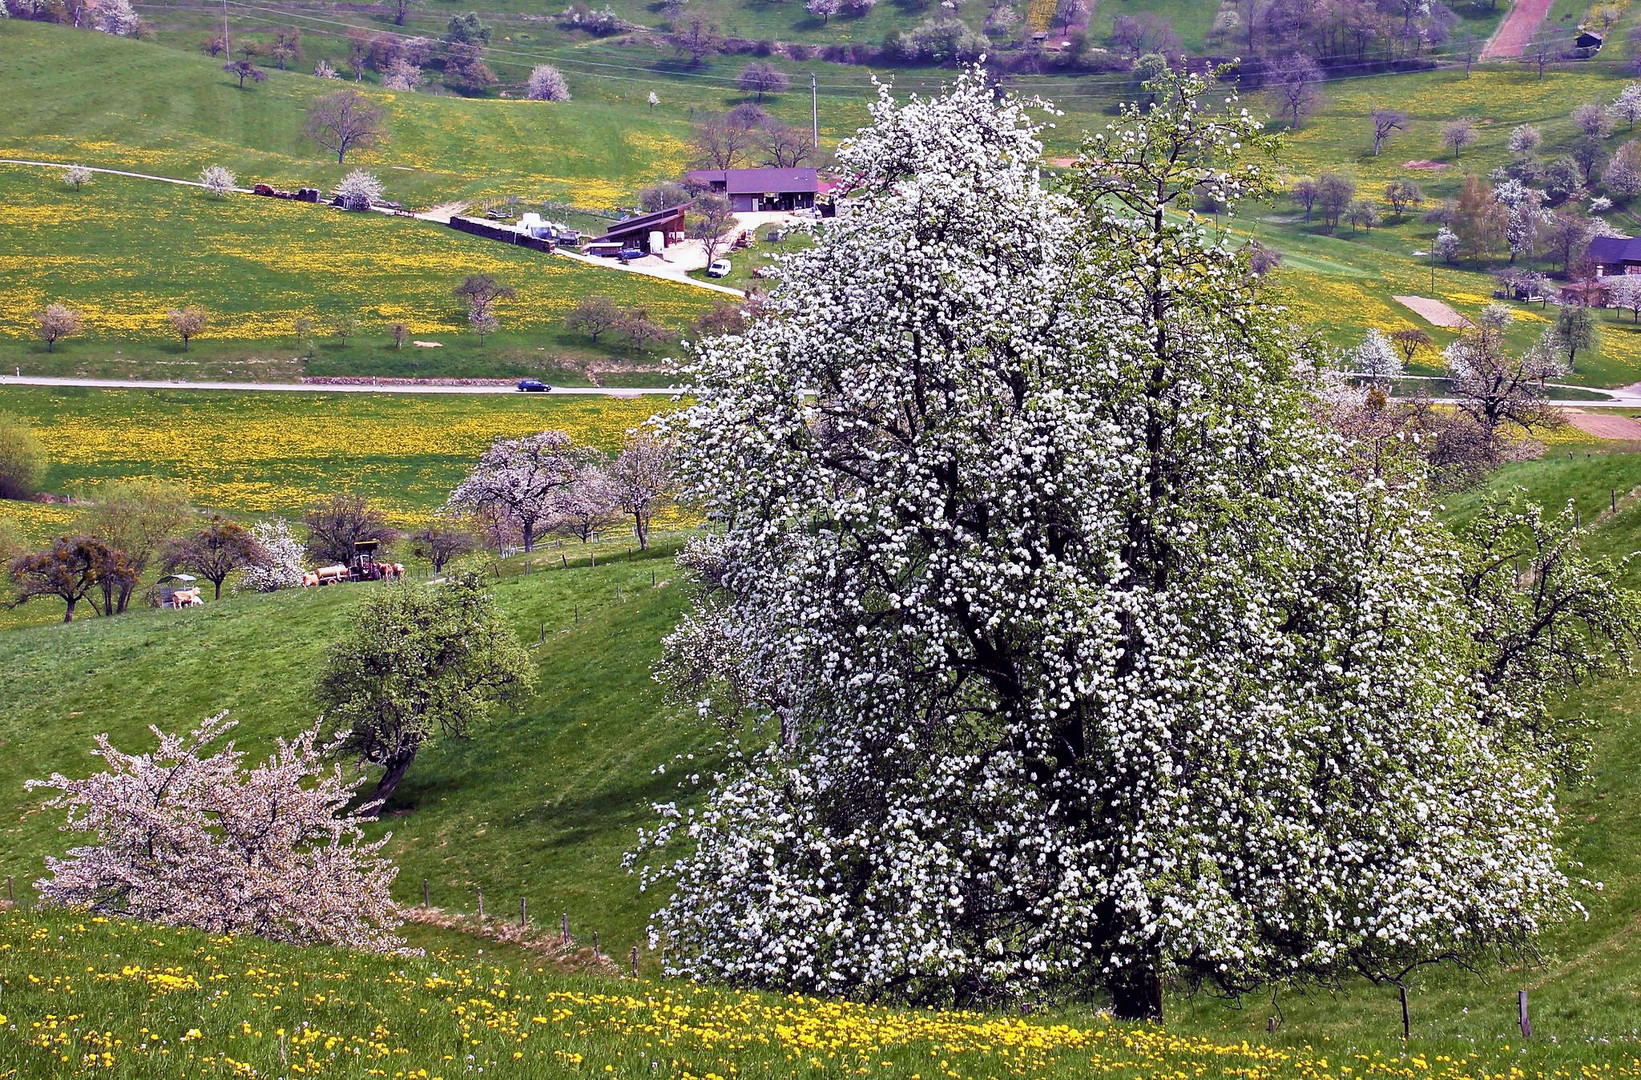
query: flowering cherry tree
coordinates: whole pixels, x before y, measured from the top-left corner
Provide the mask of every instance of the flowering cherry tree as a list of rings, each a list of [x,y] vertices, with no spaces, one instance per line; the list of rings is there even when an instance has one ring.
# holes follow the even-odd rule
[[[59,792],[44,805],[67,811],[66,831],[95,834],[96,842],[47,859],[49,875],[35,884],[45,902],[221,933],[248,933],[295,944],[321,943],[384,952],[402,944],[393,932],[399,923],[388,891],[398,870],[379,852],[391,837],[366,841],[358,817],[346,808],[363,778],[347,780],[339,767],[326,764],[317,726],[279,743],[263,763],[244,768],[245,754],[231,742],[213,754],[205,750],[234,726],[220,713],[186,736],[151,728],[159,745],[148,754],[128,754],[114,748],[105,734],[95,741],[106,770],[79,780],[56,774],[27,785]]]
[[[616,501],[633,519],[634,530],[641,550],[647,549],[651,516],[656,505],[670,494],[674,486],[673,451],[670,443],[647,432],[640,432],[630,435],[621,453],[609,471],[609,479]]]
[[[289,521],[279,518],[253,524],[250,530],[251,538],[260,547],[261,557],[244,567],[241,573],[240,581],[243,587],[260,592],[270,592],[301,586],[304,572],[302,543],[294,536]]]
[[[740,334],[702,341],[684,363],[692,405],[672,418],[685,490],[723,530],[685,550],[700,590],[662,665],[680,695],[725,732],[723,763],[692,810],[664,804],[633,858],[666,897],[652,924],[675,972],[782,989],[935,1002],[1108,996],[1118,1017],[1158,1017],[1165,984],[1236,994],[1276,982],[1398,981],[1423,963],[1526,951],[1538,929],[1575,908],[1557,850],[1552,759],[1487,702],[1460,592],[1460,545],[1400,492],[1349,478],[1338,441],[1314,425],[1279,314],[1252,300],[1236,250],[1190,208],[1198,191],[1230,207],[1272,179],[1260,122],[1212,94],[1212,77],[1167,72],[1149,86],[1156,103],[1090,140],[1063,191],[1046,186],[1029,107],[967,74],[942,98],[876,102],[872,124],[839,151],[840,170],[860,181],[861,207],[788,261],[760,316]]]
[[[517,439],[497,438],[465,480],[451,494],[445,505],[454,512],[497,511],[515,524],[522,537],[524,551],[533,550],[536,537],[552,511],[555,497],[576,480],[583,468],[597,456],[590,448],[574,446],[570,436],[561,431],[552,430]]]
[[[1403,374],[1404,366],[1401,357],[1384,334],[1378,328],[1370,328],[1362,340],[1350,354],[1351,366],[1353,371],[1367,378],[1378,380],[1388,380]]]
[[[621,501],[606,470],[593,465],[583,468],[573,483],[560,491],[554,499],[552,517],[556,529],[570,533],[585,543],[604,525],[616,520],[622,511]]]

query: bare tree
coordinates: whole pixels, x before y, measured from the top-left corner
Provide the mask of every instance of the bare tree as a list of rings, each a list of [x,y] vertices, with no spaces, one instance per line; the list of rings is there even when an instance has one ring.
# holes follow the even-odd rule
[[[1380,154],[1383,143],[1395,133],[1406,130],[1409,122],[1407,114],[1400,110],[1384,108],[1375,110],[1371,115],[1374,130],[1373,153],[1376,157]]]
[[[1545,349],[1537,345],[1516,357],[1507,352],[1503,337],[1504,319],[1483,318],[1477,328],[1467,333],[1447,351],[1448,372],[1457,408],[1480,427],[1496,460],[1504,435],[1512,428],[1529,434],[1557,427],[1563,422],[1558,411],[1543,398],[1542,383],[1561,370],[1558,361]]]
[[[742,92],[756,94],[757,101],[761,103],[765,93],[777,94],[787,90],[789,83],[788,76],[767,61],[755,61],[742,70],[738,79],[738,86]]]
[[[47,305],[45,309],[34,315],[37,335],[48,344],[48,352],[54,352],[55,344],[58,340],[79,334],[83,328],[83,317],[79,311],[59,302],[54,302]]]
[[[255,66],[249,58],[242,58],[223,65],[223,70],[238,80],[238,87],[243,90],[247,79],[258,84],[267,80],[267,74]]]
[[[452,293],[465,302],[470,317],[490,315],[495,304],[514,299],[517,293],[512,287],[500,284],[486,273],[470,274]]]
[[[362,94],[352,89],[344,89],[323,96],[315,101],[308,111],[304,129],[309,138],[336,154],[338,164],[343,164],[349,150],[373,147],[385,132],[382,112]]]
[[[797,168],[815,152],[809,132],[803,129],[777,123],[769,123],[757,131],[763,164],[779,168]]]
[[[1522,62],[1536,67],[1538,78],[1542,80],[1547,66],[1559,57],[1560,45],[1552,34],[1541,34],[1530,41],[1521,55]]]
[[[437,514],[428,523],[410,536],[411,554],[428,561],[435,574],[442,574],[448,562],[474,551],[477,545],[477,537],[459,522]]]
[[[1321,186],[1317,180],[1307,177],[1302,177],[1293,184],[1291,191],[1296,201],[1303,207],[1306,223],[1310,222],[1313,210],[1321,194]]]
[[[1402,179],[1389,182],[1386,187],[1386,201],[1391,205],[1393,212],[1400,218],[1406,208],[1419,206],[1424,200],[1424,194],[1418,184],[1411,180]]]
[[[262,561],[264,555],[261,546],[248,529],[236,522],[217,516],[199,531],[167,542],[162,550],[162,563],[167,571],[183,570],[197,574],[213,584],[216,598],[220,599],[221,587],[227,576],[234,571]]]
[[[1459,158],[1462,148],[1474,144],[1477,139],[1474,121],[1466,116],[1444,123],[1441,129],[1441,141],[1453,151],[1455,160]]]
[[[338,493],[325,502],[308,510],[304,519],[308,532],[306,547],[309,556],[319,563],[346,564],[352,560],[357,541],[374,541],[384,545],[397,539],[399,534],[389,525],[384,514],[368,502],[363,496]]]
[[[723,195],[708,193],[697,198],[686,222],[688,234],[693,238],[702,240],[706,249],[706,255],[709,262],[713,260],[734,219],[733,211],[729,200]]]
[[[647,309],[635,308],[624,312],[617,330],[626,335],[630,346],[640,351],[667,340],[672,336],[649,317]]]
[[[1270,71],[1272,86],[1282,103],[1282,109],[1290,118],[1292,126],[1298,128],[1303,119],[1322,101],[1319,86],[1322,80],[1322,71],[1316,61],[1301,53],[1293,53],[1273,65]]]
[[[394,25],[403,26],[410,11],[421,0],[392,0],[392,5],[394,16]]]
[[[44,550],[19,556],[8,569],[8,574],[15,587],[13,608],[37,597],[55,597],[65,603],[65,622],[72,622],[78,602],[99,587],[106,576],[117,571],[119,557],[107,543],[94,536],[60,537]]]
[[[754,135],[748,128],[722,115],[710,116],[696,124],[692,138],[692,145],[697,160],[703,167],[725,170],[735,168],[754,140]]]
[[[698,67],[706,57],[715,54],[722,48],[723,40],[717,24],[700,14],[692,14],[681,30],[671,35],[670,40],[679,55],[689,55],[691,67]]]
[[[204,308],[194,305],[189,305],[182,308],[169,310],[166,315],[174,330],[180,337],[185,351],[189,351],[191,339],[203,332],[209,320],[209,314]]]
[[[1405,364],[1411,364],[1418,352],[1433,345],[1433,341],[1429,334],[1422,330],[1414,327],[1408,327],[1392,331],[1387,337],[1401,353]]]
[[[565,324],[568,329],[587,333],[595,344],[601,334],[618,328],[625,314],[610,298],[602,296],[588,296],[581,299],[573,310],[566,316]]]

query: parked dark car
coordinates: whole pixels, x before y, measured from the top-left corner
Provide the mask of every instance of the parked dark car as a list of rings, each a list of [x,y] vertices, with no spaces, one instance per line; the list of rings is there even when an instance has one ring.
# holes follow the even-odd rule
[[[624,263],[645,257],[647,253],[641,249],[635,248],[624,248],[618,254],[618,258]]]
[[[551,390],[550,386],[539,380],[526,378],[519,381],[516,388],[520,391],[529,392],[547,392]]]

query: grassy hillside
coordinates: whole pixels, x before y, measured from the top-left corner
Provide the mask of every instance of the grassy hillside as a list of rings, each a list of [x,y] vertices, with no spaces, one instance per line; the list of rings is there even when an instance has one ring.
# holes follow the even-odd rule
[[[391,808],[392,852],[404,868],[396,894],[415,901],[426,877],[436,905],[471,911],[480,886],[491,911],[513,911],[520,896],[549,918],[561,911],[622,953],[640,934],[647,905],[618,863],[652,799],[673,797],[672,782],[651,773],[675,754],[704,748],[708,735],[668,711],[647,672],[683,603],[674,577],[672,565],[660,553],[654,558],[508,577],[496,586],[502,607],[539,658],[541,690],[525,708],[465,741],[423,753]],[[243,722],[242,742],[254,749],[308,721],[314,707],[306,695],[324,650],[365,586],[231,600],[184,612],[140,612],[113,619],[0,633],[0,669],[9,672],[0,718],[0,871],[24,881],[38,871],[40,856],[70,842],[21,790],[21,780],[53,770],[84,770],[91,735],[108,730],[122,747],[140,747],[148,722],[179,728],[226,707]],[[1583,892],[1590,918],[1563,926],[1544,940],[1544,965],[1467,974],[1427,970],[1409,987],[1417,1052],[1515,1062],[1595,1060],[1627,1065],[1639,1053],[1633,1019],[1641,1008],[1641,960],[1632,945],[1634,911],[1641,909],[1641,797],[1630,780],[1641,767],[1641,718],[1632,679],[1618,678],[1584,686],[1566,705],[1598,720],[1596,755],[1588,780],[1563,794],[1566,851],[1601,888]],[[1292,1049],[1321,1046],[1335,1066],[1350,1060],[1344,1048],[1388,1049],[1401,1024],[1395,990],[1358,985],[1341,995],[1285,993],[1278,998],[1285,1022],[1267,1041],[1270,1002],[1174,1001],[1172,1029],[1235,1044],[1246,1039]],[[1571,494],[1597,529],[1592,544],[1619,554],[1641,545],[1641,455],[1578,455],[1507,467],[1489,487],[1495,492],[1519,485],[1552,504]],[[1527,1058],[1516,1057],[1515,994],[1529,988],[1539,1040]],[[1452,499],[1446,513],[1463,518],[1479,495]],[[1624,500],[1617,516],[1601,517],[1614,491]]]

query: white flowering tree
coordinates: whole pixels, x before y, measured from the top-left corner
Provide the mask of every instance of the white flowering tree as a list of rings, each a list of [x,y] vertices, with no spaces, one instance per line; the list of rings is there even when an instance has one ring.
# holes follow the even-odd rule
[[[63,182],[66,187],[75,190],[79,190],[90,183],[93,175],[90,169],[82,165],[71,165],[63,171]]]
[[[468,476],[451,494],[445,506],[454,513],[489,513],[510,522],[520,534],[525,552],[533,550],[536,538],[553,512],[555,498],[575,481],[583,469],[596,458],[596,451],[575,445],[567,433],[553,430],[517,439],[497,438]]]
[[[527,97],[531,100],[549,102],[567,102],[572,98],[566,81],[559,70],[549,64],[538,64],[533,67],[527,81]]]
[[[211,165],[202,170],[199,181],[200,185],[211,195],[218,198],[223,198],[232,191],[236,183],[236,175],[232,170],[220,165]]]
[[[1351,352],[1351,367],[1354,372],[1366,378],[1377,380],[1388,380],[1403,375],[1404,367],[1402,356],[1383,333],[1378,328],[1370,328],[1362,340]]]
[[[669,441],[649,432],[641,431],[629,435],[621,453],[610,469],[608,475],[616,503],[632,518],[635,534],[641,550],[647,549],[651,518],[655,507],[671,494],[676,484],[673,449]]]
[[[289,521],[279,518],[257,523],[250,528],[251,535],[261,548],[262,557],[241,571],[240,583],[242,587],[259,592],[270,592],[301,586],[304,572],[304,545],[294,536]]]
[[[1454,597],[1460,562],[1453,539],[1395,493],[1348,479],[1336,442],[1311,424],[1278,319],[1250,297],[1233,247],[1191,213],[1192,193],[1208,188],[1222,204],[1267,187],[1260,122],[1214,100],[1209,77],[1170,73],[1151,85],[1158,103],[1087,143],[1067,195],[1044,188],[1037,135],[1023,104],[966,75],[942,98],[876,102],[871,125],[838,152],[842,170],[861,181],[860,208],[795,257],[745,332],[700,343],[685,364],[692,404],[673,421],[686,491],[723,530],[686,554],[702,585],[696,605],[669,641],[664,669],[684,698],[725,730],[724,765],[690,813],[667,804],[639,850],[668,853],[644,877],[667,896],[653,922],[675,972],[768,987],[929,1002],[1108,996],[1120,1018],[1160,1016],[1165,983],[1238,994],[1275,981],[1399,980],[1423,963],[1529,950],[1535,932],[1572,908],[1554,840],[1557,823],[1549,758],[1481,708],[1467,608]]]
[[[335,190],[345,209],[357,211],[368,211],[372,205],[381,200],[384,188],[380,179],[365,169],[354,169],[339,182]]]
[[[321,943],[383,952],[402,944],[393,932],[399,923],[388,891],[398,870],[379,852],[391,837],[368,842],[348,805],[364,777],[348,780],[339,768],[327,764],[316,726],[279,743],[266,761],[248,768],[232,741],[213,754],[205,751],[234,726],[220,713],[186,736],[151,728],[159,744],[147,754],[128,754],[115,749],[104,735],[95,741],[106,770],[80,780],[56,774],[27,786],[57,791],[45,806],[67,811],[66,831],[94,834],[95,843],[47,860],[49,876],[35,883],[43,901],[219,933],[248,933],[297,944]]]
[[[139,32],[140,20],[129,0],[98,0],[95,12],[95,25],[98,30],[104,33],[117,36],[134,36]]]
[[[553,500],[552,521],[555,529],[569,533],[585,543],[603,526],[617,520],[622,512],[621,500],[606,470],[590,464],[582,469],[572,484],[559,491]]]

